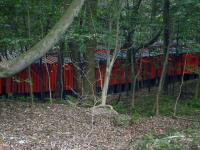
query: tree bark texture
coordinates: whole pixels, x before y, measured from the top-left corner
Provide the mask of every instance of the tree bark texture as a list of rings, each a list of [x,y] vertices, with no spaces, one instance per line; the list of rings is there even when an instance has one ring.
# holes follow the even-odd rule
[[[71,56],[72,62],[74,66],[74,78],[75,84],[74,86],[76,87],[74,87],[76,91],[75,92],[77,93],[75,93],[79,98],[81,97],[83,92],[82,91],[82,73],[81,66],[80,51],[78,50],[79,48],[78,44],[76,42],[72,41],[69,44],[69,45],[71,52]]]
[[[62,100],[63,94],[63,58],[64,44],[65,44],[64,41],[61,41],[60,44],[60,46],[58,50],[58,63],[57,78],[56,93],[56,98],[60,99],[61,100]]]
[[[84,72],[83,81],[83,95],[87,95],[90,96],[95,95],[96,91],[96,86],[95,69],[96,65],[95,64],[95,53],[97,45],[96,38],[96,37],[92,35],[96,35],[96,32],[94,24],[97,13],[97,0],[87,0],[86,5],[86,12],[88,17],[89,15],[88,24],[89,32],[92,37],[92,38],[87,40],[86,43],[86,52],[84,56],[84,57],[86,64]]]
[[[120,39],[119,34],[119,20],[117,20],[117,30],[116,37],[115,50],[114,50],[112,58],[107,60],[106,73],[104,81],[103,90],[102,89],[101,101],[102,99],[101,105],[104,106],[106,105],[107,98],[107,94],[108,90],[110,77],[112,69],[116,59],[117,59],[117,55],[119,51],[119,37]]]
[[[163,17],[164,33],[164,53],[165,58],[164,60],[162,72],[159,84],[158,90],[156,96],[156,115],[159,115],[159,104],[160,98],[162,91],[165,80],[166,74],[167,74],[167,70],[169,54],[169,50],[170,36],[170,18],[169,14],[170,2],[169,0],[164,0]]]

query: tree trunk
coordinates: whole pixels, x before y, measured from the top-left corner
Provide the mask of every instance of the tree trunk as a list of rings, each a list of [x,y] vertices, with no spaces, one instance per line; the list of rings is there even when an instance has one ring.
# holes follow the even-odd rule
[[[51,84],[51,79],[49,70],[46,60],[46,55],[45,58],[45,67],[47,72],[48,80],[49,96],[49,98],[51,105],[53,103],[52,99],[52,95]]]
[[[86,95],[90,97],[95,95],[96,93],[96,85],[95,68],[96,67],[95,60],[95,55],[96,47],[97,43],[96,45],[96,40],[94,39],[92,40],[88,40],[87,43],[86,49],[87,49],[85,54],[84,57],[86,63],[85,64],[83,80],[83,95],[85,95],[86,97]]]
[[[28,83],[30,88],[30,92],[29,90],[30,93],[31,101],[32,105],[34,102],[34,98],[33,89],[33,85],[31,73],[31,66],[29,66],[28,69],[28,74],[29,78]]]
[[[132,110],[135,106],[135,92],[136,84],[135,86],[136,82],[135,79],[136,81],[136,68],[135,70],[136,66],[135,68],[136,62],[135,53],[135,49],[133,49],[135,48],[131,49],[131,75],[132,81],[131,79],[132,83],[131,89],[132,91],[132,97],[131,104]]]
[[[84,56],[85,62],[85,67],[83,79],[83,95],[87,96],[86,95],[90,97],[96,95],[96,86],[95,69],[96,66],[95,61],[95,54],[97,45],[96,38],[96,31],[95,26],[94,24],[97,13],[97,0],[87,0],[86,3],[86,13],[88,17],[89,15],[88,23],[88,27],[91,38],[86,41],[86,52]]]
[[[58,50],[58,65],[57,74],[57,78],[56,93],[56,98],[60,99],[61,100],[62,100],[63,94],[63,59],[64,45],[64,41],[61,41],[60,44],[60,46]]]
[[[31,71],[31,66],[29,66],[28,69],[29,83],[28,81],[30,89],[29,93],[30,92],[31,102],[33,105],[34,101],[33,88],[32,86],[33,86],[32,82],[33,84],[32,80]],[[30,41],[31,35],[31,25],[30,12],[28,7],[27,14],[27,21],[28,33],[28,37]],[[30,49],[30,45],[29,43],[29,47]]]
[[[79,47],[77,43],[73,41],[72,40],[69,44],[69,45],[71,52],[71,57],[74,68],[74,78],[75,84],[74,86],[76,87],[74,87],[76,91],[74,91],[74,95],[75,93],[79,99],[81,97],[83,93],[82,88],[82,73],[81,66],[80,51],[76,50],[80,48]]]
[[[181,97],[182,89],[184,82],[184,76],[186,68],[187,62],[187,57],[185,57],[183,69],[183,71],[181,79],[181,84],[179,88],[179,92],[177,97],[176,100],[174,107],[174,114],[172,115],[176,116],[177,109],[177,105],[180,98]],[[187,53],[186,56],[188,53],[187,51]]]
[[[49,94],[49,98],[51,105],[53,103],[52,98],[51,82],[51,78],[50,73],[47,62],[47,58],[46,60],[47,56],[47,55],[44,56],[45,62],[45,67],[47,72],[48,80],[48,84]],[[44,29],[42,21],[40,21],[41,29],[41,35],[43,39],[44,36]],[[48,30],[47,26],[46,28],[46,32]]]
[[[167,74],[167,70],[169,54],[169,50],[170,34],[170,18],[169,14],[170,2],[169,0],[164,0],[164,6],[163,15],[164,23],[163,21],[164,27],[164,50],[165,58],[164,60],[162,72],[159,84],[158,90],[156,96],[156,115],[159,115],[159,103],[161,94],[165,80],[166,74]]]
[[[44,74],[43,66],[42,57],[40,60],[40,64],[39,69],[41,69],[39,72],[40,88],[40,100],[43,100],[44,98],[44,94],[43,92],[45,88],[44,86],[45,84],[44,80],[45,82],[44,77],[45,79]]]
[[[48,34],[39,42],[28,51],[23,54],[22,54],[14,59],[7,61],[6,65],[0,64],[0,77],[2,78],[6,77],[11,76],[21,71],[27,67],[35,61],[43,56],[59,41],[62,36],[66,31],[72,23],[74,19],[78,14],[83,5],[85,0],[73,0],[73,1],[69,7],[61,18]]]
[[[136,89],[136,85],[138,78],[139,75],[141,71],[142,67],[142,56],[141,56],[139,64],[139,68],[137,70],[136,74],[134,76],[133,82],[132,85],[133,83],[132,96],[132,103],[131,104],[133,110],[135,107],[135,99]],[[135,63],[136,65],[136,60]],[[136,72],[132,72],[134,73]]]
[[[119,51],[119,20],[117,20],[117,30],[116,37],[115,50],[114,50],[112,58],[107,60],[106,73],[105,77],[104,82],[102,93],[102,97],[101,95],[102,102],[101,105],[104,106],[106,105],[107,95],[109,83],[111,73],[114,63],[117,58],[117,55]],[[110,30],[111,32],[111,28],[110,26]]]
[[[106,71],[106,73],[103,86],[102,94],[101,98],[102,96],[102,101],[101,105],[105,106],[106,104],[107,96],[107,92],[108,90],[110,77],[113,65],[112,66],[109,60],[107,60]]]

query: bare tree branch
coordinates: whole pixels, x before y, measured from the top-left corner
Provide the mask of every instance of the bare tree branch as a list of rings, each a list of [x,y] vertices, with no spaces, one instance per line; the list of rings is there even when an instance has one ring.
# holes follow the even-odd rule
[[[152,36],[152,40],[151,38],[148,42],[142,44],[136,48],[134,49],[139,50],[140,50],[140,49],[148,47],[156,42],[160,36],[160,34],[161,34],[163,29],[161,28],[158,32],[153,38]]]

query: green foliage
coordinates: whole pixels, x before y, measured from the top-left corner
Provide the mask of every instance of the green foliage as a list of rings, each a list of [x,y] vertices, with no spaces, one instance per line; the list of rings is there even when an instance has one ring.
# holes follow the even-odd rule
[[[79,15],[75,20],[69,31],[66,33],[65,38],[68,41],[76,41],[80,48],[81,52],[85,51],[85,42],[89,39],[96,39],[99,45],[102,45],[111,49],[115,48],[116,22],[116,18],[120,17],[120,41],[121,45],[125,44],[128,40],[127,37],[128,33],[134,33],[130,38],[129,44],[134,43],[134,47],[137,47],[152,38],[162,25],[162,0],[157,0],[155,6],[152,6],[152,1],[147,1],[143,2],[138,6],[138,1],[118,1],[114,0],[104,1],[95,1],[98,3],[96,10],[88,10],[90,9],[86,4]],[[60,17],[65,9],[67,9],[68,5],[71,1],[55,0],[35,1],[29,0],[0,0],[0,43],[1,51],[12,51],[14,50],[20,52],[22,47],[29,45],[33,45],[42,39],[42,38]],[[171,2],[171,15],[173,22],[172,27],[174,31],[172,34],[173,39],[176,39],[177,32],[179,31],[179,38],[184,42],[191,40],[200,41],[199,30],[200,32],[199,23],[199,4],[198,0],[178,0]],[[31,32],[31,38],[28,37],[28,11],[30,12]],[[111,31],[110,28],[110,23],[111,25]]]
[[[71,96],[67,96],[66,98],[68,98],[64,101],[66,101],[67,105],[74,107],[77,106],[78,102],[76,98]]]
[[[136,150],[146,150],[150,149],[159,150],[179,150],[183,149],[182,145],[180,143],[179,145],[179,140],[184,136],[181,134],[178,133],[174,134],[174,135],[162,138],[159,139],[154,136],[150,134],[151,135],[147,135],[141,140],[139,140],[135,143],[137,143]],[[175,139],[171,139],[172,136],[173,138],[173,136],[177,138]]]
[[[5,100],[17,101],[22,102],[26,102],[31,103],[32,98],[28,96],[16,96],[16,95],[12,93],[8,93],[7,97],[3,96],[0,98],[4,101]],[[35,96],[34,98],[34,102],[38,102],[38,100]]]
[[[13,93],[8,93],[8,99],[13,99]]]
[[[64,104],[68,105],[68,104],[67,100],[63,99],[64,100],[56,99],[52,99],[52,104]],[[49,100],[49,102],[50,102],[50,101]]]
[[[177,107],[177,114],[180,115],[193,115],[199,112],[199,100],[190,99],[192,100],[187,99],[189,100],[180,100]],[[150,96],[146,99],[142,99],[136,103],[137,108],[136,106],[137,111],[146,116],[153,116],[155,111],[153,110],[155,109],[154,102],[155,98],[154,96]],[[162,96],[160,103],[160,113],[163,115],[171,116],[173,114],[173,110],[175,102],[176,97],[168,96]]]
[[[190,101],[186,104],[191,108],[200,108],[200,99],[193,99],[189,100]],[[200,110],[199,109],[199,111],[200,111]]]
[[[19,96],[18,98],[17,96],[17,101],[24,102],[30,102],[30,98],[23,96]]]
[[[198,99],[187,99],[187,100],[180,102],[180,104],[178,106],[178,111],[177,111],[179,115],[189,115],[198,114],[200,111],[200,100]]]
[[[113,101],[112,105],[115,110],[120,113],[127,114],[131,115],[133,123],[137,122],[140,120],[141,116],[145,116],[150,117],[155,115],[155,104],[154,106],[155,100],[155,96],[153,95],[146,95],[145,94],[141,95],[136,100],[135,109],[132,111],[130,111],[130,106],[124,101],[126,100],[118,101],[120,102]],[[185,100],[180,100],[177,107],[177,115],[184,116],[191,116],[199,113],[200,111],[200,100],[198,99],[189,99]],[[173,114],[173,110],[175,102],[176,97],[170,96],[166,96],[166,95],[161,97],[160,106],[160,113],[161,115],[172,116]]]
[[[141,116],[137,111],[133,111],[132,115],[131,116],[131,124],[136,123],[137,123],[141,120]]]
[[[128,111],[128,109],[124,102],[120,101],[119,102],[113,101],[113,104],[112,105],[115,110],[120,113],[127,113]]]
[[[0,3],[0,40],[1,38],[0,43],[1,51],[7,51],[5,50],[14,51],[20,53],[25,46],[28,47],[28,45],[32,45],[36,43],[42,38],[42,34],[46,34],[48,31],[55,23],[61,15],[62,11],[61,10],[63,0],[51,1],[52,0],[47,0],[43,2],[40,1],[38,2],[30,0],[26,1],[27,0],[1,0]],[[30,22],[30,28],[31,36],[29,39],[28,34],[28,12],[29,10]]]
[[[198,147],[200,140],[200,134],[199,129],[195,129],[189,130],[189,129],[183,132],[178,132],[177,130],[173,129],[161,136],[160,135],[152,134],[153,133],[148,134],[141,139],[135,140],[130,144],[130,150],[134,149],[135,150],[148,150],[152,149],[157,150],[181,150],[185,148],[183,147],[185,142],[188,143],[189,147],[193,150],[198,149]]]
[[[113,101],[112,105],[115,111],[116,111],[121,114],[124,114],[119,116],[118,118],[118,115],[116,120],[115,118],[115,124],[120,125],[125,125],[129,124],[129,125],[134,123],[138,123],[140,121],[141,117],[140,113],[135,110],[131,113],[129,112],[131,112],[129,106],[123,101],[121,101],[117,102]]]
[[[115,124],[113,125],[120,126],[126,127],[130,125],[131,123],[132,118],[128,115],[122,114],[118,115],[114,116],[113,122]]]

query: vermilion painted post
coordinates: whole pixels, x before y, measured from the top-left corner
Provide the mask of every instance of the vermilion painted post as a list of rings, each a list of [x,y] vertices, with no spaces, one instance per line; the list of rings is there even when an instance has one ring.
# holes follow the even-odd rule
[[[69,90],[74,89],[74,77],[73,79],[74,76],[73,67],[74,66],[70,65],[70,69],[71,77],[71,83],[70,87],[71,89]]]
[[[68,74],[68,67],[66,63],[64,66],[63,76],[64,78],[63,83],[64,81],[63,86],[64,90],[68,90],[67,87],[69,84],[68,80],[69,82],[70,80],[69,81],[70,77],[70,74]]]

